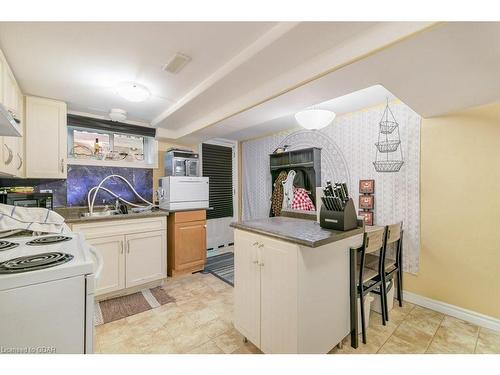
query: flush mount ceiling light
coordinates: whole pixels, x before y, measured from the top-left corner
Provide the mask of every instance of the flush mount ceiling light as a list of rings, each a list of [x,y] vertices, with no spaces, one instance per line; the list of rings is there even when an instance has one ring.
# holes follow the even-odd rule
[[[330,124],[334,119],[336,115],[334,112],[322,109],[310,108],[299,112],[295,114],[295,118],[298,123],[303,127],[310,130],[315,130],[323,128]]]
[[[144,86],[140,84],[132,82],[127,82],[119,85],[116,90],[119,95],[123,98],[131,102],[142,102],[146,100],[151,96],[151,92]]]
[[[126,116],[127,112],[124,110],[116,108],[110,110],[109,116],[111,120],[111,121],[118,122],[122,122],[126,120]]]

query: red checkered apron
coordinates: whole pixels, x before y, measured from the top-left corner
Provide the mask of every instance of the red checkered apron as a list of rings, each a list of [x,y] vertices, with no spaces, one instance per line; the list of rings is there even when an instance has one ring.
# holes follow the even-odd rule
[[[292,209],[310,211],[314,211],[315,207],[306,190],[302,188],[294,188],[294,195],[291,206]]]

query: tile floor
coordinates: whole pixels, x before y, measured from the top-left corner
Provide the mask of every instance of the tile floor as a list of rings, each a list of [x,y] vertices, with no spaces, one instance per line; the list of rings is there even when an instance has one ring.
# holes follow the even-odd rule
[[[95,353],[157,353],[240,354],[261,353],[252,343],[243,343],[243,337],[234,328],[231,322],[233,313],[232,288],[212,275],[199,273],[170,280],[166,284],[165,289],[178,301],[127,318],[96,327],[94,349]],[[367,345],[361,344],[357,351],[351,347],[347,338],[342,349],[335,348],[330,352],[343,354],[354,353],[500,353],[500,332],[491,331],[454,318],[406,302],[403,307],[395,306],[390,315],[391,319],[386,326],[382,326],[380,315],[372,311],[370,318]]]

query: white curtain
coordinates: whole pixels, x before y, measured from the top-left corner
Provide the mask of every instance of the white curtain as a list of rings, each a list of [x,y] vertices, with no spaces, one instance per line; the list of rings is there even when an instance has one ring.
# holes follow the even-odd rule
[[[243,207],[242,218],[246,220],[268,217],[269,213],[272,184],[269,163],[269,155],[278,145],[289,144],[292,150],[310,147],[321,147],[322,185],[327,180],[348,182],[350,195],[358,207],[359,179],[375,179],[375,200],[374,219],[376,225],[386,225],[402,220],[404,224],[404,270],[413,273],[418,273],[420,242],[420,199],[419,186],[420,164],[420,116],[400,101],[389,104],[400,126],[401,144],[405,164],[398,173],[377,173],[372,164],[375,158],[375,143],[378,137],[378,123],[385,107],[380,106],[340,116],[335,119],[334,123],[319,131],[308,131],[284,132],[242,143]]]

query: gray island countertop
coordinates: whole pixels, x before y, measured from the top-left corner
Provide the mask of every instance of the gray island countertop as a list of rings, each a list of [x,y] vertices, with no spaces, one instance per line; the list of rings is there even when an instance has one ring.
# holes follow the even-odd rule
[[[286,241],[309,247],[317,247],[347,238],[355,235],[362,234],[364,230],[363,226],[359,226],[355,229],[348,231],[339,231],[324,229],[315,221],[311,220],[286,217],[270,217],[268,218],[236,222],[231,223],[231,227],[238,229],[265,235]]]

